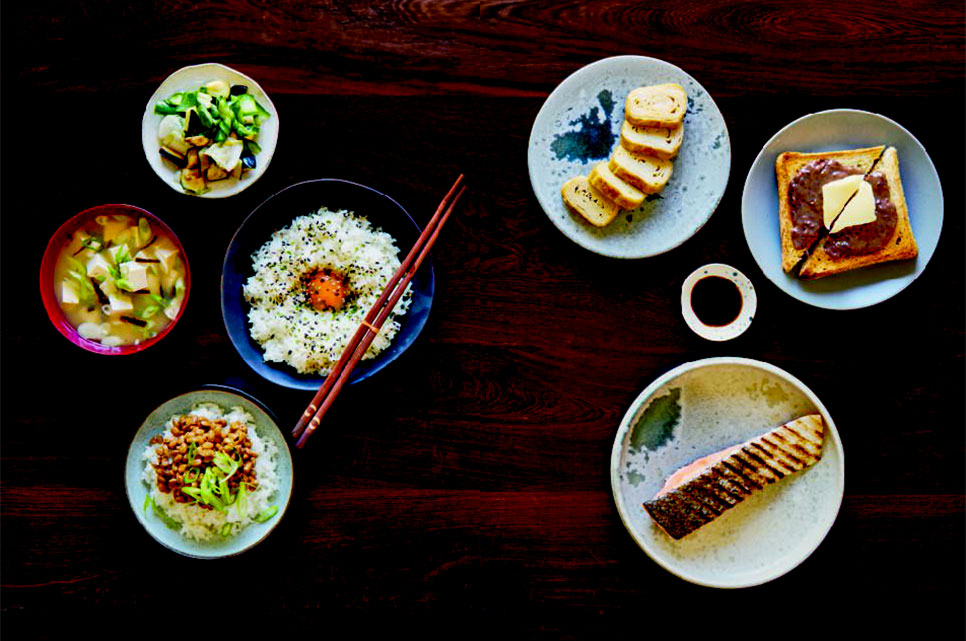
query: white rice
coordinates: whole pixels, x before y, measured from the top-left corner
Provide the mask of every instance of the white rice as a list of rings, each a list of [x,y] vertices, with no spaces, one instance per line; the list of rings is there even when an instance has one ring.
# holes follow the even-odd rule
[[[265,361],[285,362],[301,373],[328,374],[362,321],[400,265],[398,249],[392,236],[372,226],[367,219],[346,210],[332,211],[322,208],[315,213],[297,217],[289,226],[275,232],[270,240],[252,256],[254,271],[242,290],[250,308],[248,318],[252,338],[263,347]],[[312,270],[330,268],[344,275],[354,295],[340,311],[318,311],[309,305],[300,291],[299,277]],[[411,300],[411,285],[401,298],[363,358],[372,359],[389,346],[400,327],[399,319],[408,311]]]
[[[145,466],[143,479],[148,485],[150,498],[166,515],[180,524],[180,532],[183,536],[200,541],[234,535],[253,522],[255,517],[271,507],[271,500],[278,489],[279,481],[277,470],[278,462],[278,449],[272,441],[262,439],[256,432],[254,418],[241,407],[232,407],[227,413],[215,404],[198,404],[189,413],[209,420],[224,419],[230,424],[237,422],[246,424],[252,450],[257,454],[254,470],[258,486],[255,490],[247,492],[247,510],[240,514],[237,501],[225,511],[209,510],[191,504],[176,502],[171,493],[163,493],[158,490],[153,464],[158,462],[156,452],[157,445],[147,445],[143,455]],[[166,424],[162,437],[171,436],[171,427],[176,416],[172,416]],[[223,535],[222,530],[227,522],[231,531]]]

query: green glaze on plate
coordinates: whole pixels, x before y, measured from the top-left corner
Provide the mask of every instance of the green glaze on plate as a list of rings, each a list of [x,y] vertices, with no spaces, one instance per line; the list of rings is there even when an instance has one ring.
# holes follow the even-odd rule
[[[653,451],[666,444],[673,436],[673,431],[680,421],[681,411],[680,398],[681,392],[680,388],[672,388],[666,395],[653,399],[644,411],[632,429],[630,443],[632,448],[639,451],[643,448],[648,450]]]

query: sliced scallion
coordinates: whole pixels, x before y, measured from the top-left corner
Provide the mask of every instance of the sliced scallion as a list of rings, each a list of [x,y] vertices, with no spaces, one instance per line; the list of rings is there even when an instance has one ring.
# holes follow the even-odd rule
[[[272,506],[255,516],[254,519],[257,522],[261,523],[265,522],[273,517],[278,511],[278,506]]]

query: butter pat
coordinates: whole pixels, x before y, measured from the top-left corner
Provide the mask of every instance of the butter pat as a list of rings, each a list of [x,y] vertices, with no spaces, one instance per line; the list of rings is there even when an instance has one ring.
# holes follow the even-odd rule
[[[854,197],[847,204],[829,232],[836,233],[848,227],[870,223],[876,220],[876,208],[872,185],[866,181],[862,180]]]
[[[823,213],[824,225],[828,230],[837,216],[849,200],[860,188],[860,184],[864,182],[862,175],[851,175],[844,178],[832,181],[822,186],[823,198]]]

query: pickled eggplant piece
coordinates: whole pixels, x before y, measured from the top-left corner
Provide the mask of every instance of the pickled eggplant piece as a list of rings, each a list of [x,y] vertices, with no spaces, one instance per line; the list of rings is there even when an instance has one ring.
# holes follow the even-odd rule
[[[246,145],[246,147],[241,156],[241,163],[245,169],[256,169],[256,159],[254,154]]]
[[[185,156],[167,147],[160,147],[159,152],[162,158],[172,163],[179,168],[183,168],[187,165],[187,160]]]

